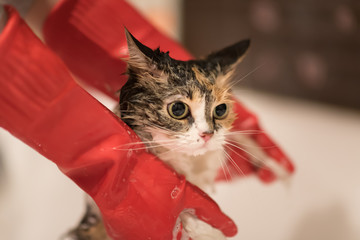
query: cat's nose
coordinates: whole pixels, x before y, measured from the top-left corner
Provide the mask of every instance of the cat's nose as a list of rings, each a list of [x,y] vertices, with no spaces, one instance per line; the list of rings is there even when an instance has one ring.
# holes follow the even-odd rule
[[[200,136],[204,141],[205,143],[209,141],[213,135],[215,133],[212,131],[206,131],[208,132],[204,132],[200,134]]]

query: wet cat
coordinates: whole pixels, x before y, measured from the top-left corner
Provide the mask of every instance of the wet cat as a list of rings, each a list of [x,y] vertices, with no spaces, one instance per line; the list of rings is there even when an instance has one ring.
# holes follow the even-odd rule
[[[224,148],[226,134],[230,131],[235,115],[232,109],[233,99],[231,92],[231,80],[235,66],[240,62],[249,46],[249,40],[242,41],[199,60],[181,61],[170,58],[169,53],[162,52],[158,49],[153,50],[144,45],[126,31],[129,52],[128,67],[127,72],[129,81],[121,88],[119,105],[116,112],[121,119],[132,128],[146,145],[148,150],[153,153],[192,183],[207,191],[211,189],[220,168],[226,158]],[[196,218],[189,212],[185,212],[180,215],[180,220],[184,227],[183,240],[188,236],[194,239],[225,239],[222,233]],[[85,216],[82,223],[84,231],[80,231],[81,226],[72,233],[74,237],[69,239],[104,239],[103,231],[95,231],[102,234],[85,234],[102,222],[94,207],[89,207],[87,215],[93,217],[96,224],[91,225]]]

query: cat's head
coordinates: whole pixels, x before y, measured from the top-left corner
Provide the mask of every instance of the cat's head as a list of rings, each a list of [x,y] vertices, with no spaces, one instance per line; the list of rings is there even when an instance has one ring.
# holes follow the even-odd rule
[[[230,82],[235,65],[240,62],[249,46],[249,40],[242,41],[199,60],[181,61],[170,58],[169,53],[162,52],[158,49],[153,50],[141,43],[126,31],[129,51],[128,68],[128,81],[122,88],[120,94],[120,115],[123,121],[129,125],[142,139],[162,146],[175,152],[185,153],[189,155],[198,155],[213,150],[222,149],[225,139],[225,133],[229,131],[235,118],[232,105],[231,84]]]

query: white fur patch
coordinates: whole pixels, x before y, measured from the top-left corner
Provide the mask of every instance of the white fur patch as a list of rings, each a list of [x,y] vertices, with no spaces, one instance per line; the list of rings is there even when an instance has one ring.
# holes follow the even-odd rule
[[[195,128],[197,129],[199,134],[200,134],[209,130],[210,128],[206,120],[205,113],[205,99],[201,99],[201,101],[197,103],[193,104],[191,104],[192,115],[195,121],[194,124]]]

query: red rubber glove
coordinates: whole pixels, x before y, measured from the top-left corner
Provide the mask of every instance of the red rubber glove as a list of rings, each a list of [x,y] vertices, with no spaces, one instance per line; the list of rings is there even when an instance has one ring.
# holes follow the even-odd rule
[[[115,99],[119,98],[116,93],[126,81],[126,76],[120,75],[125,72],[126,64],[119,58],[127,55],[127,45],[123,27],[125,26],[144,44],[152,48],[160,47],[164,52],[169,50],[173,58],[184,60],[190,59],[191,55],[181,46],[158,31],[124,0],[104,0],[100,1],[82,0],[62,0],[52,11],[44,25],[44,36],[47,43],[64,61],[74,74],[84,81],[104,92]],[[292,163],[263,131],[259,126],[256,116],[243,107],[240,103],[236,102],[235,108],[238,118],[234,125],[234,130],[254,130],[253,134],[248,134],[271,160],[277,162],[290,175],[294,170]],[[274,173],[266,166],[255,166],[247,153],[231,146],[232,150],[229,153],[234,162],[229,161],[225,171],[221,169],[218,179],[231,179],[232,177],[256,173],[263,182],[271,182],[276,178]]]
[[[185,209],[195,209],[196,216],[222,231],[226,236],[233,236],[237,230],[233,222],[221,212],[217,204],[199,189],[190,184],[154,157],[143,150],[131,150],[131,143],[140,141],[136,135],[121,121],[74,82],[65,66],[57,57],[40,42],[12,8],[6,8],[9,16],[8,22],[0,37],[0,125],[43,155],[56,163],[61,170],[93,198],[101,210],[108,233],[114,239],[151,239],[168,240],[173,238],[173,231],[178,215]],[[129,149],[125,151],[113,150],[120,146]],[[138,143],[134,148],[139,148]]]

